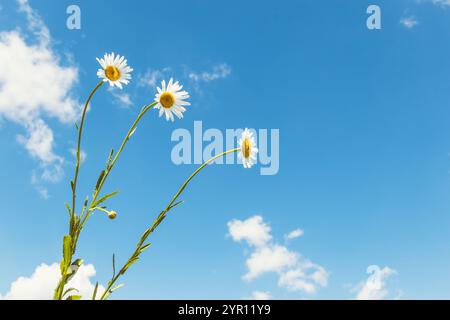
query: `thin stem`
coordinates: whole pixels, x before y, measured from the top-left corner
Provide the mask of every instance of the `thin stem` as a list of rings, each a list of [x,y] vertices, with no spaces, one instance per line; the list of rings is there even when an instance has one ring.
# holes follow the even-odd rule
[[[76,190],[79,172],[80,162],[81,141],[85,118],[88,106],[91,99],[94,94],[101,86],[105,82],[100,81],[96,86],[90,93],[83,109],[82,114],[81,120],[78,129],[78,137],[76,157],[76,164],[74,178],[72,184],[72,215],[75,215],[76,207]]]
[[[85,213],[82,217],[80,226],[83,227],[86,221],[89,216],[90,211],[94,208],[92,207],[99,195],[105,182],[114,166],[133,132],[136,128],[138,123],[145,114],[145,113],[158,103],[156,102],[151,104],[143,107],[143,108],[129,129],[125,137],[122,142],[120,147],[118,151],[115,155],[108,168],[106,168],[105,173],[100,183],[98,188],[96,189],[92,198],[89,205],[86,209],[87,209]]]
[[[90,93],[83,108],[82,115],[80,123],[78,127],[78,136],[76,158],[76,162],[74,178],[71,182],[72,196],[72,205],[70,215],[71,213],[69,224],[69,234],[72,238],[76,230],[76,190],[79,172],[80,164],[81,141],[85,118],[88,106],[92,98],[96,91],[100,88],[104,81],[100,81],[94,88]],[[60,280],[55,291],[54,298],[61,301],[64,291],[64,287],[67,281],[68,277],[66,274],[67,272],[67,268],[64,268],[64,270],[61,270],[62,275]],[[72,259],[76,249],[76,243],[72,242],[70,250],[70,259]]]
[[[142,108],[139,114],[131,126],[122,142],[121,146],[113,159],[110,164],[105,170],[105,174],[98,188],[94,192],[93,196],[89,205],[85,209],[86,211],[81,212],[77,223],[71,223],[76,219],[73,219],[75,216],[71,219],[70,235],[72,236],[72,248],[70,258],[71,260],[73,256],[78,242],[78,240],[81,232],[88,218],[91,211],[93,211],[93,207],[108,176],[118,159],[130,137],[139,122],[146,112],[152,108],[157,103],[155,102]],[[67,281],[67,276],[62,275],[61,279],[55,292],[55,299],[62,299],[62,295]],[[88,103],[92,96],[92,92],[88,99]],[[93,92],[102,84],[100,83]],[[82,121],[84,121],[84,112],[83,114]],[[76,171],[76,177],[78,174],[77,169]]]
[[[176,203],[175,202],[182,193],[191,180],[205,167],[217,159],[227,154],[239,151],[241,148],[234,148],[236,149],[231,149],[213,157],[204,163],[190,175],[186,181],[182,185],[162,212],[158,216],[155,220],[151,227],[146,230],[141,237],[137,244],[136,249],[125,264],[122,267],[118,273],[109,281],[106,289],[99,300],[106,300],[109,296],[114,285],[117,281],[126,271],[139,257],[139,256],[147,246],[144,243],[149,236],[159,225],[165,217],[167,212],[182,203],[180,201]]]

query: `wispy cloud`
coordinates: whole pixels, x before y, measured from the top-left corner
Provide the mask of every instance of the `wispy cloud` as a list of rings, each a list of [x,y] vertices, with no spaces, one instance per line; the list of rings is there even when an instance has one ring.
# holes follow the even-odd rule
[[[130,108],[133,104],[132,100],[129,94],[126,93],[121,90],[120,91],[113,87],[108,87],[108,91],[114,98],[114,103],[121,107],[126,108]]]
[[[409,17],[405,17],[400,20],[400,24],[402,25],[406,28],[410,29],[414,27],[418,24],[418,22],[415,17],[411,16]]]
[[[304,235],[304,231],[298,228],[285,235],[285,239],[287,240],[291,240],[302,236]]]
[[[314,263],[297,252],[290,250],[285,246],[275,243],[272,239],[270,226],[264,222],[262,216],[254,216],[242,221],[236,219],[228,222],[228,228],[229,234],[233,240],[238,242],[245,241],[252,248],[252,252],[246,261],[248,272],[242,277],[246,281],[251,281],[267,273],[276,273],[278,276],[278,286],[286,288],[291,291],[299,291],[311,294],[315,293],[319,287],[326,287],[329,275],[325,268]]]
[[[228,77],[231,73],[231,68],[225,63],[223,63],[212,67],[212,71],[194,72],[190,72],[188,75],[189,79],[190,79],[196,82],[210,82],[215,80],[222,79]]]
[[[434,4],[444,6],[450,6],[450,0],[427,0],[428,2],[432,2]]]
[[[17,0],[19,7],[19,11],[25,13],[27,20],[28,25],[27,26],[30,31],[37,37],[42,45],[47,46],[50,44],[51,38],[49,30],[45,24],[40,16],[32,9],[27,0]]]
[[[142,87],[146,87],[155,88],[159,83],[161,81],[166,77],[171,69],[171,68],[167,67],[160,70],[156,69],[150,69],[148,70],[143,74],[138,75],[138,86]]]

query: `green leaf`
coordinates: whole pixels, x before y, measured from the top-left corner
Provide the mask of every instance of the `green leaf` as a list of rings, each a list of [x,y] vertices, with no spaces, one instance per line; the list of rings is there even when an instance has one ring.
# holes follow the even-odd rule
[[[74,183],[75,182],[71,181],[70,180],[71,190],[74,191]]]
[[[70,265],[80,267],[84,262],[84,260],[82,259],[77,259]]]
[[[110,289],[109,292],[111,293],[115,291],[124,286],[124,284],[120,284]]]
[[[99,187],[101,182],[102,182],[103,178],[105,174],[105,170],[102,170],[97,181],[96,185],[95,190],[98,190]]]
[[[146,250],[147,248],[151,246],[151,243],[150,243],[143,245],[139,250],[139,254]]]
[[[70,266],[65,274],[68,275],[67,280],[67,282],[71,280],[74,277],[77,272],[79,268],[84,262],[84,260],[80,259],[76,259]]]
[[[107,163],[106,163],[108,168],[109,168],[112,160],[112,157],[114,153],[114,149],[111,149],[110,153],[108,157]]]
[[[65,203],[65,206],[69,214],[70,217],[71,215],[71,209],[69,204],[67,203]]]
[[[99,285],[97,281],[96,283],[93,294],[92,299],[92,300],[96,300],[96,297],[98,289],[98,285]]]
[[[184,200],[181,200],[177,202],[176,203],[171,205],[169,208],[169,210],[172,209],[176,207],[184,202]]]
[[[63,294],[63,297],[70,292],[74,291],[79,292],[78,289],[74,288],[68,288],[68,290],[67,288]]]
[[[68,299],[65,300],[81,300],[81,295],[72,295],[66,298]]]
[[[119,191],[115,191],[115,192],[110,193],[104,196],[95,202],[92,206],[92,207],[96,207],[100,204],[105,201],[109,198],[114,196],[119,193],[117,192]]]
[[[75,126],[78,131],[79,129],[78,122],[75,122]]]
[[[68,268],[71,262],[71,255],[72,239],[70,235],[66,235],[63,239],[63,261],[62,265],[64,266],[64,269]]]
[[[126,264],[122,270],[121,273],[122,275],[126,272],[129,267],[139,260],[139,257],[135,257],[131,259],[126,263]]]

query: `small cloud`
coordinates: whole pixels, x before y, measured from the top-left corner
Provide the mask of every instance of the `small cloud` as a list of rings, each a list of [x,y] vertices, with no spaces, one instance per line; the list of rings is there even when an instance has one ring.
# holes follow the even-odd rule
[[[229,233],[233,240],[239,242],[243,240],[247,241],[249,245],[257,246],[262,246],[266,244],[271,238],[269,225],[265,224],[261,216],[254,216],[246,220],[242,221],[235,219],[231,221],[226,225],[228,225]]]
[[[131,107],[133,103],[130,96],[126,93],[122,91],[117,90],[117,89],[112,87],[108,87],[107,91],[111,93],[115,100],[114,103],[115,103],[121,107],[127,108]]]
[[[434,4],[442,6],[450,6],[450,0],[428,0],[428,1],[433,3]]]
[[[405,17],[400,20],[400,24],[404,26],[406,28],[410,29],[414,27],[418,24],[418,21],[414,18],[416,17],[411,16],[409,17]]]
[[[49,195],[48,189],[42,186],[37,186],[36,189],[41,197],[45,200],[48,200],[50,196]]]
[[[386,299],[389,295],[389,291],[387,287],[387,280],[398,272],[388,267],[381,268],[376,265],[370,265],[367,269],[368,278],[362,283],[352,290],[357,291],[356,298],[358,300],[379,300]]]
[[[155,88],[159,82],[163,80],[163,79],[166,73],[170,71],[170,67],[167,67],[160,70],[148,70],[143,74],[138,75],[138,86],[142,87],[146,87]]]
[[[266,291],[253,291],[251,296],[250,299],[253,300],[271,300],[272,298],[270,292]]]
[[[11,284],[8,292],[4,295],[0,295],[0,300],[50,300],[53,298],[54,290],[60,278],[60,268],[58,263],[54,263],[50,265],[42,263],[35,270],[32,275],[28,277],[24,276],[20,277]],[[82,265],[74,276],[67,285],[67,288],[75,288],[80,292],[72,294],[77,294],[81,295],[83,299],[91,299],[95,286],[90,280],[97,272],[92,264],[87,265]],[[104,292],[105,288],[100,285],[98,289],[98,297]]]
[[[214,66],[211,71],[207,72],[207,71],[196,73],[197,72],[192,72],[188,74],[189,79],[190,79],[196,82],[210,82],[215,80],[222,79],[228,77],[231,73],[231,68],[225,63]]]
[[[244,240],[254,249],[246,260],[247,273],[241,278],[246,281],[252,281],[267,273],[274,273],[278,275],[278,286],[283,287],[291,291],[300,291],[311,294],[315,293],[319,287],[326,287],[329,275],[325,268],[312,262],[297,252],[289,250],[287,247],[276,243],[272,241],[271,229],[261,216],[253,216],[243,221],[235,219],[228,223],[228,231],[233,240],[237,242]]]
[[[285,235],[285,239],[287,240],[291,240],[302,236],[304,235],[304,231],[298,228],[288,233],[290,234]]]

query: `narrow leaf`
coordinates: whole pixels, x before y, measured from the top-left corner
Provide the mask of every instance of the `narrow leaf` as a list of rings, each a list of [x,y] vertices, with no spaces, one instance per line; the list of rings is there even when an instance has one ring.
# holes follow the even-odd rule
[[[110,153],[108,157],[107,164],[108,169],[110,165],[112,160],[112,157],[114,153],[114,149],[111,149]]]
[[[115,291],[124,286],[124,284],[120,284],[110,289],[109,292],[111,293]]]
[[[70,265],[71,253],[72,239],[70,235],[66,235],[63,239],[63,254],[64,268],[66,268]]]
[[[105,170],[102,170],[97,181],[96,185],[95,190],[98,190],[99,186],[102,181],[103,178],[105,174]]]
[[[68,288],[68,290],[67,288],[63,294],[63,297],[70,292],[74,291],[79,292],[78,289],[74,288]]]
[[[92,206],[92,207],[96,207],[103,202],[109,198],[114,196],[119,193],[117,192],[119,191],[114,191],[116,192],[113,192],[104,196],[95,202]]]
[[[67,203],[65,203],[65,206],[69,214],[70,217],[71,215],[71,209],[69,204]]]
[[[177,202],[176,203],[171,205],[169,208],[169,210],[172,209],[176,207],[184,202],[184,200],[181,200]]]
[[[129,267],[139,260],[139,259],[140,258],[137,257],[133,258],[126,263],[128,264],[126,264],[121,272],[121,274],[124,274]]]
[[[147,249],[147,248],[151,246],[151,243],[149,243],[144,245],[139,249],[139,253],[141,253]]]
[[[81,295],[72,295],[70,296],[65,300],[81,300]]]

